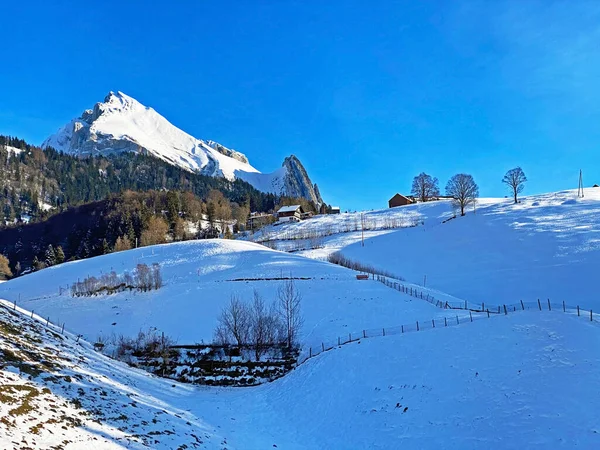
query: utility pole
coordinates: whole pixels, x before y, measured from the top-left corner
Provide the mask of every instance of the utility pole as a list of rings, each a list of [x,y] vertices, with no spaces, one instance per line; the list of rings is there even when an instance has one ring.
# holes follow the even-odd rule
[[[362,236],[361,241],[361,246],[364,247],[364,213],[361,213],[361,232]]]

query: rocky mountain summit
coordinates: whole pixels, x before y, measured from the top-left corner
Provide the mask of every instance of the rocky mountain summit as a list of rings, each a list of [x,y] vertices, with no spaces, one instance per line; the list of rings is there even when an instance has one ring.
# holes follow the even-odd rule
[[[52,147],[60,151],[84,157],[90,157],[125,152],[138,152],[150,155],[187,170],[215,177],[223,177],[229,180],[240,179],[247,181],[259,190],[280,195],[305,198],[319,205],[323,202],[317,186],[313,184],[305,169],[297,157],[293,155],[285,159],[281,168],[271,173],[262,173],[250,165],[248,158],[243,154],[214,141],[198,139],[177,128],[155,111],[122,92],[110,92],[102,102],[96,103],[92,109],[85,110],[79,117],[72,120],[43,142],[42,147]]]

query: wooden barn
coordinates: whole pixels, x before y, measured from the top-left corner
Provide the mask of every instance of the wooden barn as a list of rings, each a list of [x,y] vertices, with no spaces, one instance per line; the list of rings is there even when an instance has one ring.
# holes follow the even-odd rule
[[[398,193],[397,193],[388,201],[389,207],[390,208],[412,204],[414,202],[411,199]]]

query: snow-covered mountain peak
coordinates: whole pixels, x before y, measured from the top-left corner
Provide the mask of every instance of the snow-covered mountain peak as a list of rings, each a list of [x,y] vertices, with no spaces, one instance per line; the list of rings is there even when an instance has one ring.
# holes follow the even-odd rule
[[[145,106],[133,98],[120,91],[111,91],[102,102],[96,103],[93,108],[85,110],[80,117],[71,121],[43,142],[42,147],[51,147],[64,152],[86,157],[126,152],[136,152],[148,154],[189,171],[198,172],[209,176],[224,177],[232,181],[237,178],[245,180],[261,191],[296,197],[303,197],[320,204],[322,200],[318,190],[313,185],[300,161],[294,156],[286,159],[281,169],[269,174],[262,174],[250,164],[247,157],[243,154],[211,140],[207,141],[194,137],[176,127],[153,109]]]

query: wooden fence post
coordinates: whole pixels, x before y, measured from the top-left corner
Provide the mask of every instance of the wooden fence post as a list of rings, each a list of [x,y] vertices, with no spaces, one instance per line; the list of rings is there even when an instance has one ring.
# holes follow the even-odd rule
[[[401,332],[404,333],[404,328],[402,324],[401,328]]]
[[[469,310],[470,318],[471,323],[473,320],[472,316],[472,312]]]
[[[523,300],[520,300],[521,306],[522,306],[522,310],[524,310],[524,305]]]
[[[34,312],[34,310],[32,310],[31,314],[31,318],[33,318]]]
[[[541,305],[540,299],[538,299],[538,304],[540,312],[542,310]]]
[[[444,319],[445,327],[447,327],[447,320],[445,316]]]
[[[485,311],[484,303],[482,303],[482,307],[481,310],[482,312]]]
[[[16,305],[17,303],[15,299],[14,303],[13,310],[16,310]]]
[[[465,310],[468,309],[467,305],[467,301],[465,301],[465,309],[464,307]]]
[[[551,304],[549,298],[548,298],[547,302],[548,300],[548,306],[550,312],[551,310]]]
[[[506,305],[502,305],[504,306],[504,310],[506,316],[507,314],[507,310]]]
[[[340,337],[338,337],[338,346],[339,346],[341,341]]]
[[[565,301],[563,300],[562,304],[563,302],[563,312],[567,312],[566,311]]]
[[[577,313],[579,317],[580,315],[580,309],[578,304],[577,309]]]
[[[309,358],[312,357],[312,347],[310,347],[309,352]]]
[[[435,328],[435,319],[432,319],[432,328]]]
[[[325,349],[324,344],[322,341],[322,350],[324,353]]]
[[[417,331],[419,331],[419,324],[417,320],[416,324],[417,328]]]
[[[47,321],[47,325],[46,326],[50,325],[49,324],[49,317],[48,315]]]
[[[459,324],[459,318],[457,314],[456,317],[457,324]]]
[[[61,334],[64,334],[64,331],[65,323],[62,324]]]
[[[489,318],[490,317],[490,313],[488,308],[487,313],[487,317]]]
[[[366,332],[367,331],[363,330],[363,338],[366,338]]]
[[[352,342],[351,333],[349,333],[349,342]]]
[[[593,314],[591,309],[590,312],[590,321],[593,321]]]
[[[383,335],[385,338],[385,328],[383,328]]]

